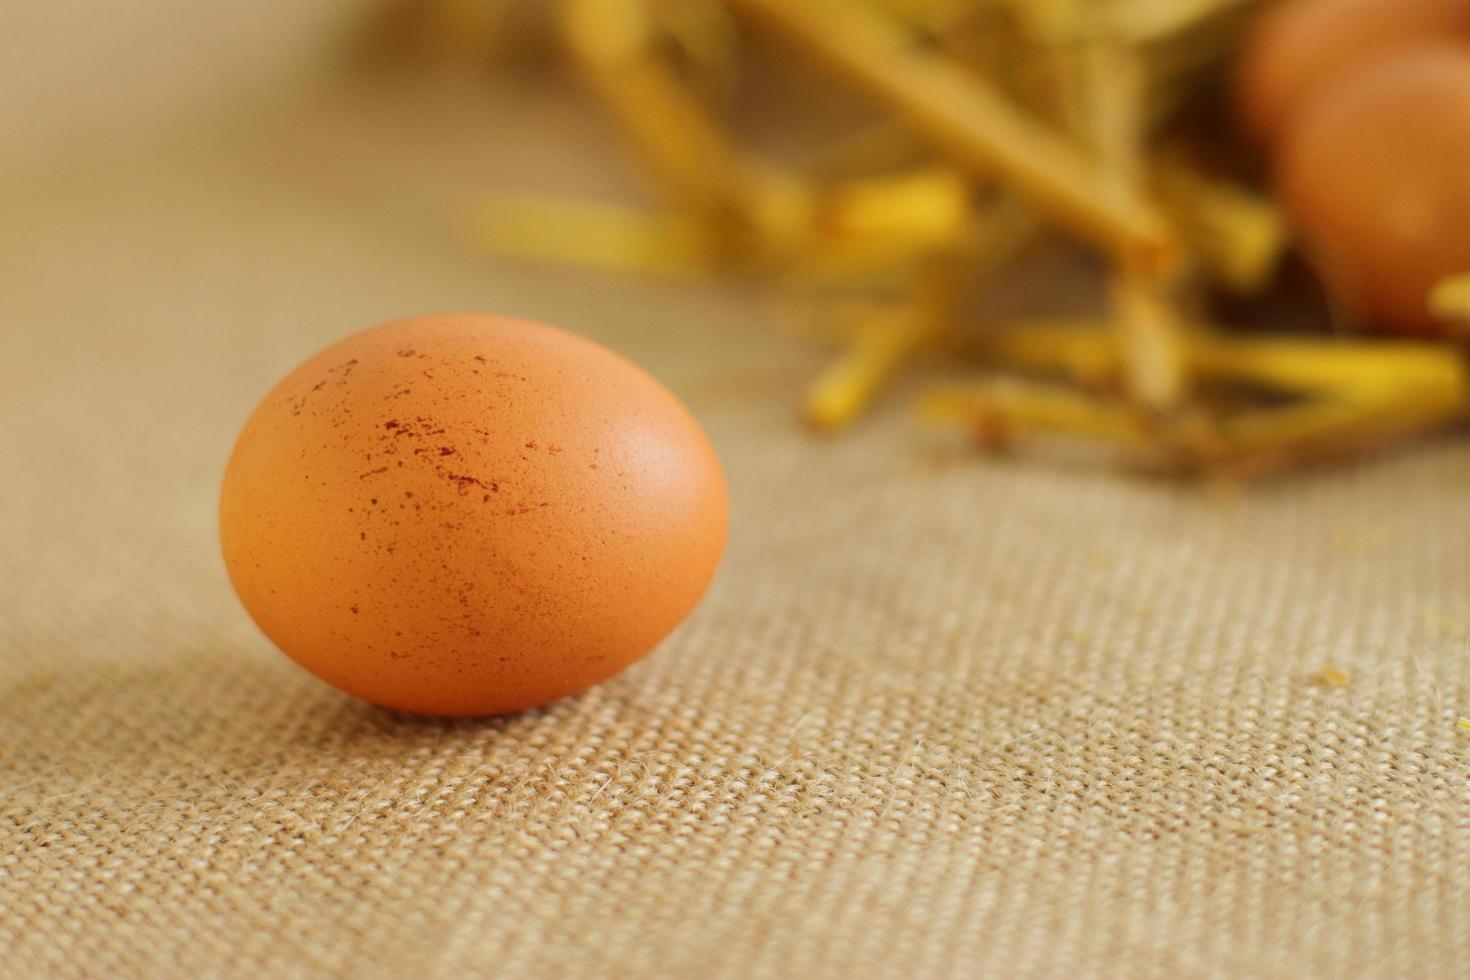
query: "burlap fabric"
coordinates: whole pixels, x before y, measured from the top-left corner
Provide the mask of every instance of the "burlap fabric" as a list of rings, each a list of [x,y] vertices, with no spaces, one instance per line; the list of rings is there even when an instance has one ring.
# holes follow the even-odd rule
[[[780,307],[760,291],[693,283],[663,284],[485,261],[446,235],[443,204],[495,175],[597,188],[617,158],[557,100],[403,114],[385,131],[382,99],[297,109],[294,116],[17,180],[5,187],[0,293],[0,976],[37,977],[359,977],[1464,976],[1470,962],[1470,736],[1454,723],[1470,709],[1470,452],[1453,440],[1265,488],[1233,501],[1074,463],[973,460],[923,439],[897,408],[839,441],[815,441],[794,426],[788,400],[819,354],[779,334]],[[487,309],[543,318],[595,336],[641,361],[689,400],[723,455],[734,493],[734,535],[715,589],[690,622],[645,663],[587,695],[515,718],[451,723],[395,716],[347,699],[293,667],[255,631],[229,591],[213,538],[217,482],[232,437],[257,397],[297,360],[345,331],[390,317],[430,309]],[[545,145],[502,136],[534,119]],[[1326,667],[1348,675],[1346,688],[1313,680]]]

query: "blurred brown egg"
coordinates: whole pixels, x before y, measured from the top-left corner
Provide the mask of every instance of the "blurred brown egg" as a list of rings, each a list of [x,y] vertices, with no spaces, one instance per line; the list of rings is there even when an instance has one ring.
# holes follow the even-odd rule
[[[252,618],[285,653],[329,683],[383,706],[435,715],[481,715],[525,709],[577,692],[618,672],[647,653],[692,610],[715,573],[727,530],[727,495],[719,462],[696,422],[670,393],[632,363],[587,340],[540,324],[489,316],[445,315],[398,320],[349,337],[304,362],[272,391],[249,419],[230,458],[220,502],[222,549],[233,584]]]
[[[1294,125],[1283,144],[1278,173],[1278,194],[1330,290],[1351,314],[1392,330],[1433,333],[1441,328],[1427,311],[1427,293],[1442,277],[1470,270],[1470,51],[1444,48],[1414,52],[1367,69],[1318,98]]]
[[[1470,0],[1289,0],[1269,6],[1247,37],[1237,69],[1237,109],[1248,132],[1265,145],[1274,145],[1305,105],[1336,82],[1385,57],[1424,44],[1446,43],[1458,35],[1470,46]]]

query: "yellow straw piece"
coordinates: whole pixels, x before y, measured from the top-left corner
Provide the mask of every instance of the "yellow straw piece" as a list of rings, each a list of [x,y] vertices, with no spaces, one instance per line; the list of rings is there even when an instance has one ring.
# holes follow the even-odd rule
[[[967,182],[952,172],[934,167],[909,172],[843,181],[822,187],[772,181],[767,192],[758,198],[749,220],[758,239],[750,244],[762,255],[756,262],[776,273],[793,278],[826,277],[901,268],[956,247],[970,233],[976,219]]]
[[[1085,387],[1093,388],[1115,385],[1121,370],[1118,336],[1109,324],[1100,322],[1055,320],[1001,325],[982,333],[968,345],[975,353],[1008,369],[1031,373],[1060,375]]]
[[[1426,342],[1328,340],[1281,338],[1244,338],[1217,336],[1199,336],[1191,351],[1200,374],[1248,382],[1277,390],[1329,394],[1337,400],[1379,402],[1386,392],[1409,390],[1430,394],[1446,402],[1464,402],[1470,393],[1470,380],[1464,360],[1447,347]]]
[[[1154,177],[1161,202],[1206,273],[1231,290],[1244,294],[1261,288],[1271,276],[1285,253],[1289,236],[1282,214],[1264,197],[1235,184],[1207,177],[1181,160],[1167,156],[1157,162]]]
[[[711,269],[710,242],[704,225],[691,219],[592,202],[549,199],[512,199],[482,202],[472,207],[463,232],[475,246],[493,253],[518,258],[587,265],[600,268],[637,273],[690,274]]]
[[[1115,322],[1120,333],[1128,392],[1142,408],[1166,414],[1181,404],[1185,397],[1187,354],[1181,321],[1154,276],[1130,266],[1114,277],[1112,292]]]
[[[1185,399],[1186,363],[1182,323],[1165,294],[1165,285],[1157,267],[1128,256],[1117,263],[1111,286],[1114,321],[1120,334],[1128,393],[1139,406],[1156,413],[1170,413]],[[1135,192],[1140,183],[1144,161],[1144,66],[1136,53],[1113,41],[1096,41],[1083,45],[1080,54],[1080,78],[1089,138],[1103,166],[1103,187],[1110,196],[1122,200]]]
[[[1209,420],[1193,416],[1157,431],[1160,448],[1173,447],[1188,463],[1241,477],[1261,475],[1291,463],[1360,452],[1406,436],[1439,427],[1470,415],[1470,382],[1464,362],[1453,350],[1432,344],[1230,338],[1197,333],[1189,336],[1189,358],[1200,377],[1301,394],[1307,400],[1280,407],[1247,410]],[[1039,322],[997,331],[979,342],[978,351],[1000,365],[1014,369],[1064,375],[1079,383],[1095,386],[1117,380],[1123,364],[1117,340],[1095,323]],[[1122,422],[1088,407],[1046,415],[1050,429],[1109,437]],[[1004,415],[1010,406],[1000,404],[989,407],[991,415]],[[1023,402],[1018,412],[1036,414],[1031,402]]]
[[[926,168],[906,173],[853,180],[834,186],[828,196],[822,221],[822,232],[835,239],[870,239],[896,241],[911,248],[954,244],[967,230],[975,215],[971,205],[969,182],[949,169]]]
[[[865,327],[858,332],[843,355],[812,381],[803,400],[805,418],[814,429],[831,431],[846,425],[865,409],[881,388],[910,356],[931,340],[939,327],[934,318],[917,309],[873,314]]]
[[[1057,222],[1114,254],[1141,255],[1158,262],[1173,250],[1173,236],[1161,214],[1145,201],[1103,193],[1096,169],[1081,149],[1050,127],[1020,109],[976,75],[945,58],[924,51],[887,21],[862,8],[833,0],[730,0],[731,6],[755,15],[875,94],[958,165],[983,178],[999,178]]]
[[[842,278],[900,268],[958,245],[976,221],[967,183],[947,170],[925,171],[845,182],[820,191],[792,181],[768,180],[737,223],[714,227],[692,215],[650,212],[598,202],[540,198],[487,199],[473,206],[466,224],[468,237],[480,247],[497,254],[637,272],[684,273],[714,269],[719,262],[798,278]]]
[[[810,384],[803,401],[805,417],[813,427],[829,431],[850,423],[870,404],[885,384],[917,353],[937,343],[950,326],[953,309],[962,289],[986,282],[1000,271],[1033,234],[1036,226],[1030,215],[1004,196],[981,210],[968,239],[926,271],[905,304],[896,309],[867,311],[841,357]]]
[[[1429,306],[1432,313],[1439,318],[1455,323],[1465,328],[1470,328],[1470,272],[1444,279],[1434,287],[1429,296]]]
[[[1206,455],[1239,476],[1258,476],[1295,463],[1361,453],[1397,439],[1441,426],[1463,415],[1463,405],[1430,395],[1407,392],[1383,395],[1379,400],[1313,401],[1277,409],[1251,411],[1217,421],[1213,428],[1214,444],[1202,447]]]
[[[569,46],[588,80],[629,135],[675,206],[712,215],[739,207],[756,191],[750,167],[668,66],[653,55],[654,26],[641,0],[563,0],[562,12]]]
[[[1329,396],[1337,400],[1381,401],[1385,392],[1409,390],[1434,393],[1446,402],[1470,402],[1470,370],[1454,349],[1428,342],[1228,336],[1193,330],[1188,334],[1187,351],[1191,369],[1202,377],[1280,391]],[[1083,321],[1027,321],[1003,325],[974,341],[976,352],[1009,367],[1043,373],[1059,373],[1091,385],[1115,380],[1122,368],[1117,343],[1100,324]]]
[[[982,437],[1004,439],[1013,434],[1028,432],[1086,436],[1142,448],[1148,444],[1150,432],[1137,416],[1115,404],[1088,397],[1066,388],[1010,379],[993,379],[965,385],[949,384],[932,386],[920,399],[919,410],[923,416],[935,421],[957,422],[973,428]]]
[[[1470,732],[1470,717],[1461,717],[1457,721],[1456,726],[1459,730]]]

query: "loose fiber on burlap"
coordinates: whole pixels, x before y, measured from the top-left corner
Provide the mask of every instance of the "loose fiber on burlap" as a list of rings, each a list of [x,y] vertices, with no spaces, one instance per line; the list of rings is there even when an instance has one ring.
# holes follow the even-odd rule
[[[1470,450],[1453,440],[1260,489],[1231,502],[1091,466],[950,456],[923,442],[896,408],[838,442],[813,441],[793,425],[787,401],[814,355],[757,326],[770,304],[738,290],[491,266],[456,247],[418,209],[387,201],[378,179],[323,179],[316,136],[335,116],[275,142],[189,147],[10,188],[1,211],[28,235],[4,238],[0,276],[0,976],[36,977],[486,977],[1463,976],[1470,967],[1470,735],[1455,726],[1470,709]],[[650,660],[585,696],[510,719],[444,722],[398,717],[347,699],[287,663],[251,626],[231,595],[213,542],[215,492],[229,441],[256,398],[298,359],[347,330],[410,311],[495,308],[565,324],[629,353],[685,396],[724,456],[735,500],[731,549],[709,600]]]

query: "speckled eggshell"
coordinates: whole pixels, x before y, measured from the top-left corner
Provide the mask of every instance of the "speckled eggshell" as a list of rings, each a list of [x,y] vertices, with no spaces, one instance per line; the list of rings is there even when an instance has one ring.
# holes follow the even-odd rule
[[[595,343],[557,329],[521,320],[475,315],[440,315],[394,321],[349,337],[309,359],[276,387],[249,418],[228,463],[219,508],[225,562],[238,595],[260,628],[293,660],[343,690],[390,708],[439,715],[495,715],[543,704],[606,680],[646,654],[693,610],[715,572],[727,532],[727,492],[718,460],[700,428],[674,396],[636,366]]]

